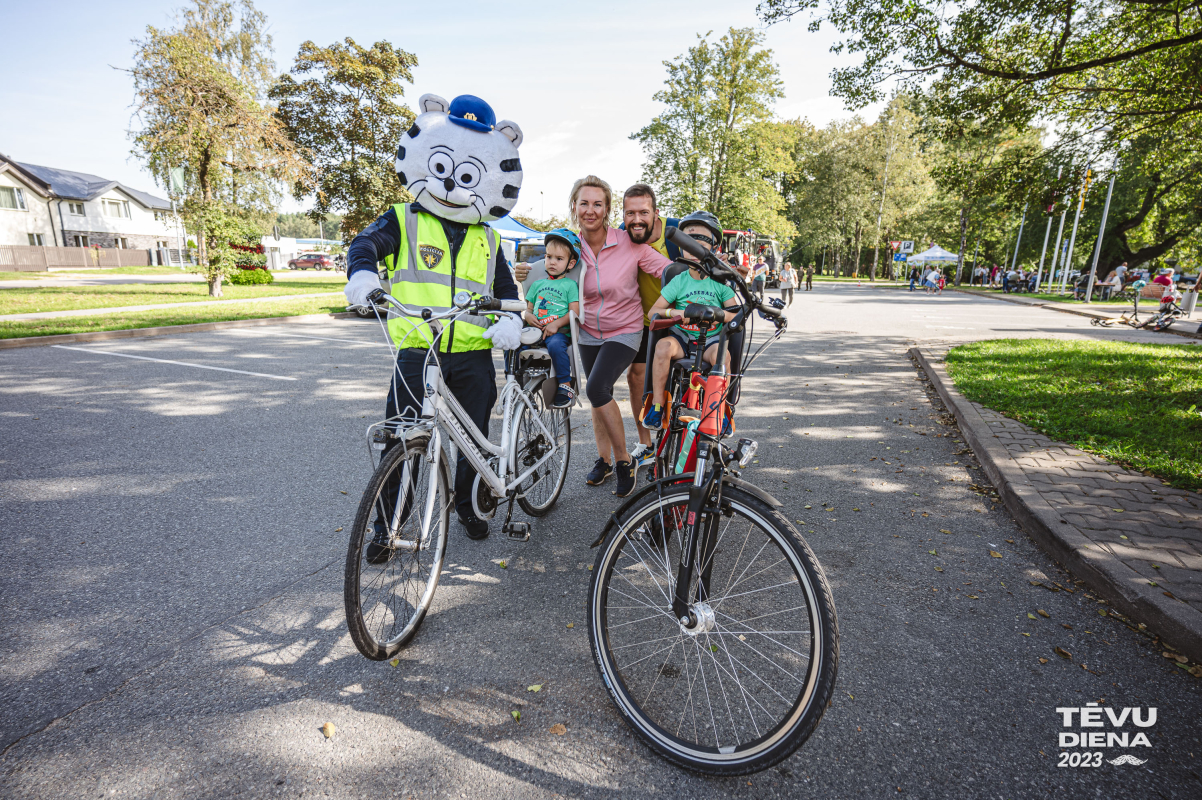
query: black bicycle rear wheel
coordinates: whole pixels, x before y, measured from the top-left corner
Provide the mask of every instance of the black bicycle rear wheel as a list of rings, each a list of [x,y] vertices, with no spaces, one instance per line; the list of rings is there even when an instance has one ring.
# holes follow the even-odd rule
[[[550,512],[557,500],[565,483],[571,452],[571,432],[569,411],[565,408],[547,408],[540,390],[530,395],[536,413],[523,405],[517,417],[517,438],[515,445],[516,474],[521,474],[544,458],[554,445],[555,452],[533,473],[520,484],[518,490],[518,504],[525,513],[533,517],[541,517]],[[549,438],[535,419],[540,421],[550,434]]]
[[[724,486],[713,554],[710,567],[709,594],[701,604],[696,583],[690,589],[694,613],[710,621],[692,631],[683,628],[671,609],[681,545],[685,540],[689,486],[676,485],[646,496],[602,547],[595,562],[589,597],[589,632],[598,669],[622,717],[641,739],[660,755],[683,767],[711,775],[741,775],[763,770],[787,758],[812,734],[830,700],[837,673],[838,653],[837,619],[829,586],[816,558],[785,518],[757,496],[732,486]]]

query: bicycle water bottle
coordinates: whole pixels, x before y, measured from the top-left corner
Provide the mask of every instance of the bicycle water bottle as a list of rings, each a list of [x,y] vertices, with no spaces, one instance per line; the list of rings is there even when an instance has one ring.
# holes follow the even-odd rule
[[[701,420],[700,432],[715,436],[720,436],[724,426],[728,377],[723,374],[711,374],[706,381],[704,398],[705,397]]]
[[[695,435],[701,420],[695,419],[688,423],[686,433],[675,468],[675,473],[680,474],[684,472],[689,460],[695,441]]]

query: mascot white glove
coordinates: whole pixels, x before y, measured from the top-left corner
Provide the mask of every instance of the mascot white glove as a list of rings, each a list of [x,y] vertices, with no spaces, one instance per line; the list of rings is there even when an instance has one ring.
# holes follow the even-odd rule
[[[367,297],[372,291],[383,288],[378,275],[375,271],[368,269],[362,269],[354,272],[349,279],[347,284],[344,288],[344,293],[350,305],[367,306]]]
[[[497,322],[485,330],[481,336],[492,341],[495,348],[506,350],[516,350],[521,344],[520,337],[522,326],[518,318],[511,314],[500,314]]]

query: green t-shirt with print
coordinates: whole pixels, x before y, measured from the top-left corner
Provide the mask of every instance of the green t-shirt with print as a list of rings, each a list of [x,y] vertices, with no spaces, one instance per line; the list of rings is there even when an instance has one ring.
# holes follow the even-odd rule
[[[540,322],[549,322],[567,315],[570,309],[568,304],[579,301],[579,286],[574,280],[564,277],[556,280],[548,279],[540,280],[531,285],[526,296],[527,301],[533,304],[533,315]],[[570,336],[570,329],[566,327],[561,330]]]
[[[736,294],[731,288],[706,276],[699,280],[694,279],[688,270],[677,275],[662,291],[661,295],[671,307],[682,310],[692,303],[721,307]],[[692,341],[699,339],[701,333],[697,325],[683,322],[673,328]],[[716,338],[721,330],[721,324],[707,332],[707,341]]]

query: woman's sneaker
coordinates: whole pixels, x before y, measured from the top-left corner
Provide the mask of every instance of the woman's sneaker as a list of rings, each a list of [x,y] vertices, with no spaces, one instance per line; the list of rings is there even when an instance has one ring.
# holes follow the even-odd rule
[[[593,486],[600,485],[606,481],[614,472],[613,466],[605,462],[603,458],[598,458],[595,465],[586,478],[586,483]]]
[[[613,493],[619,497],[625,497],[631,494],[635,487],[637,480],[637,469],[633,460],[627,461],[617,461],[616,466],[617,484]]]
[[[653,464],[655,457],[655,450],[653,445],[648,445],[640,443],[630,452],[632,462],[633,460],[637,468],[641,468]]]

